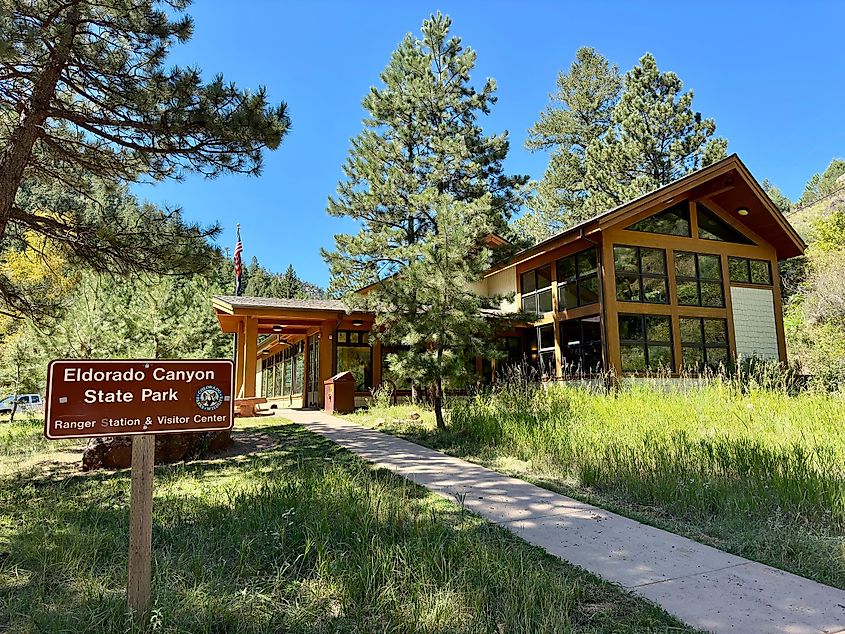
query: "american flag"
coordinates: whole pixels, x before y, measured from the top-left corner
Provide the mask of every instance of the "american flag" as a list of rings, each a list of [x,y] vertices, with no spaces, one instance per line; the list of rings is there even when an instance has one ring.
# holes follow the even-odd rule
[[[235,246],[233,259],[236,282],[235,289],[235,295],[239,297],[242,293],[242,255],[243,247],[240,234],[240,226],[238,223],[237,228],[237,241]]]

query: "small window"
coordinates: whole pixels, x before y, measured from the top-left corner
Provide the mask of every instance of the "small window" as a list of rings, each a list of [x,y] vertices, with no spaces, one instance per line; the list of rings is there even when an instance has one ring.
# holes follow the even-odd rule
[[[599,315],[579,319],[565,320],[560,323],[561,335],[561,351],[563,363],[563,371],[566,376],[600,373],[602,369],[601,332]]]
[[[619,315],[619,332],[621,348],[622,372],[633,372],[670,370],[674,369],[674,358],[672,345],[671,320],[670,316],[628,315]]]
[[[522,309],[527,312],[542,313],[552,312],[551,270],[551,266],[547,265],[521,275],[521,283]]]
[[[679,305],[714,307],[724,307],[725,303],[724,298],[721,263],[721,256],[683,252],[675,252],[676,291]]]
[[[691,236],[690,227],[690,220],[689,203],[685,200],[663,211],[643,219],[627,227],[628,230],[662,234],[689,237]]]
[[[555,376],[556,372],[554,332],[554,326],[550,324],[537,327],[537,340],[539,356],[539,371],[544,378]]]
[[[684,369],[690,371],[700,371],[706,368],[717,370],[726,367],[729,361],[729,349],[727,327],[727,321],[723,319],[697,318],[680,317],[680,331],[682,350],[682,360]]]
[[[598,282],[597,253],[596,248],[592,248],[569,256],[558,261],[557,265],[558,293],[558,306],[559,310],[574,308],[591,304],[598,302],[599,293]]]
[[[614,245],[614,260],[616,276],[616,287],[617,299],[621,301],[666,304],[669,300],[665,250],[651,248]]]
[[[729,257],[729,265],[730,281],[738,283],[772,286],[772,274],[770,261],[737,257]]]
[[[365,332],[361,331],[337,331],[336,363],[337,372],[349,371],[353,374],[356,384],[356,391],[365,391],[372,387],[372,350]]]
[[[719,217],[713,212],[701,203],[697,203],[698,237],[704,239],[750,245],[755,244],[740,232]]]

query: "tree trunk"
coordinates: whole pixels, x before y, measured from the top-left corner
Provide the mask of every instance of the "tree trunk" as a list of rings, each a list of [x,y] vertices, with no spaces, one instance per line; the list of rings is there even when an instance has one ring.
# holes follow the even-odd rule
[[[436,378],[434,388],[434,412],[435,410],[436,423],[438,430],[445,431],[446,427],[443,415],[443,398],[442,379],[438,377]]]
[[[4,236],[14,205],[17,193],[26,167],[30,160],[35,143],[43,131],[60,76],[69,58],[78,25],[78,7],[73,7],[65,23],[66,29],[47,61],[41,74],[34,83],[31,98],[22,107],[17,127],[11,132],[8,143],[0,152],[0,240]]]

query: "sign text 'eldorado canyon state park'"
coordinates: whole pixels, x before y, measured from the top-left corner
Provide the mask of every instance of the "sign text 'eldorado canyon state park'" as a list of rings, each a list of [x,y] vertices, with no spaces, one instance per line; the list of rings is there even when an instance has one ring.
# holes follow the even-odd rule
[[[48,368],[45,420],[45,436],[50,439],[223,430],[231,429],[233,424],[233,364],[231,360],[54,360]]]

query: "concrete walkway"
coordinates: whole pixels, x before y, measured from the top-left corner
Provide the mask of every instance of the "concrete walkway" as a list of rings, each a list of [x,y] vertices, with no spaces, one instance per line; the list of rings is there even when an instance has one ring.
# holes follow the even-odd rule
[[[454,457],[317,411],[279,410],[279,414],[327,438],[380,467],[386,468],[511,530],[526,541],[649,600],[685,622],[702,630],[748,634],[811,634],[845,632],[845,592],[698,543],[694,541],[637,522]]]

